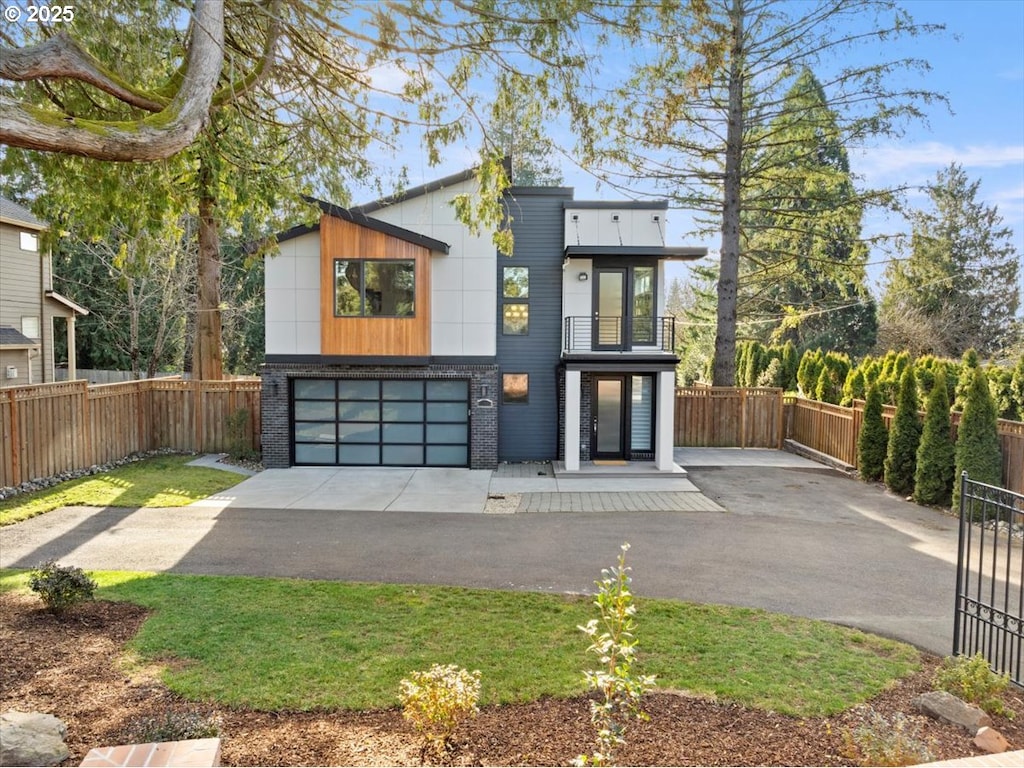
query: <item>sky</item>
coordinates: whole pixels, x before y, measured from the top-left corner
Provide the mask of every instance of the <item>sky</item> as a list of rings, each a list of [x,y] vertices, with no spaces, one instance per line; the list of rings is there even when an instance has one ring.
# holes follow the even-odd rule
[[[851,170],[871,186],[894,185],[924,186],[952,162],[960,163],[971,180],[980,180],[978,198],[990,206],[996,205],[1005,225],[1013,228],[1013,244],[1024,257],[1024,0],[904,0],[903,5],[917,22],[943,24],[946,32],[893,43],[903,48],[886,51],[886,57],[913,56],[927,60],[933,69],[920,85],[947,95],[949,106],[930,106],[927,121],[909,125],[902,137],[877,142],[867,151],[850,152]],[[477,146],[450,147],[441,166],[431,167],[413,143],[392,162],[408,167],[408,183],[413,186],[472,166]],[[592,176],[567,162],[562,165],[566,185],[574,187],[576,199],[617,199],[623,196],[606,186],[599,187]],[[668,245],[704,245],[715,252],[718,242],[685,239],[689,223],[684,211],[668,212]],[[910,231],[906,223],[873,215],[864,220],[865,234]],[[882,275],[888,254],[872,252],[868,281],[877,296],[882,292]],[[908,203],[917,208],[928,207],[928,197],[920,189],[909,192]],[[685,267],[676,264],[669,276],[685,277]],[[370,199],[356,190],[356,200]],[[551,135],[557,142],[561,137],[555,132]],[[1024,292],[1024,269],[1020,283]]]

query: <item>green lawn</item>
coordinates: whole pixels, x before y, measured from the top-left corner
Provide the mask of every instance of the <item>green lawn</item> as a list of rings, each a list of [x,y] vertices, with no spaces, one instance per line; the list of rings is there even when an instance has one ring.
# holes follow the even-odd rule
[[[449,588],[270,579],[93,572],[101,587],[97,597],[143,604],[155,611],[131,646],[141,661],[165,664],[164,681],[177,692],[194,699],[271,710],[304,710],[326,708],[372,709],[396,706],[399,679],[432,663],[452,663],[482,672],[482,700],[487,703],[533,700],[543,696],[570,696],[583,692],[582,671],[595,662],[585,651],[588,641],[576,627],[597,614],[589,599],[543,594]],[[638,599],[639,656],[645,673],[656,674],[658,687],[706,693],[752,706],[800,716],[831,714],[862,702],[918,667],[919,654],[909,646],[833,625],[748,609],[689,604],[667,600]],[[0,576],[0,589],[25,588],[27,574],[7,571]]]
[[[245,478],[234,472],[185,465],[196,457],[190,456],[169,455],[146,459],[103,473],[68,481],[44,490],[20,495],[0,502],[0,526],[12,524],[63,506],[169,507],[183,506],[231,487]]]

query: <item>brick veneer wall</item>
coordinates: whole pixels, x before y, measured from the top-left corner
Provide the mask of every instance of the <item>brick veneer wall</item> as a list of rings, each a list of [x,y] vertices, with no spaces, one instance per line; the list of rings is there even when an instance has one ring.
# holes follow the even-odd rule
[[[470,469],[494,469],[498,462],[498,403],[500,394],[497,365],[464,365],[434,364],[423,366],[373,366],[308,364],[300,365],[267,363],[263,368],[261,401],[262,421],[262,453],[264,466],[268,468],[282,468],[290,466],[290,406],[289,401],[290,379],[297,378],[469,379],[470,385],[471,424],[470,443]],[[485,387],[486,397],[493,405],[482,405],[481,401],[485,400]]]

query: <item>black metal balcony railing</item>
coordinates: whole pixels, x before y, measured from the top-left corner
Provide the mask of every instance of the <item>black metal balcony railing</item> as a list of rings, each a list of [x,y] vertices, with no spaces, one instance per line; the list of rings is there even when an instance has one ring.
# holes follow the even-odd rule
[[[614,316],[571,316],[564,319],[563,351],[567,353],[597,352],[656,351],[673,353],[675,349],[675,318],[671,316],[651,318],[641,318]]]

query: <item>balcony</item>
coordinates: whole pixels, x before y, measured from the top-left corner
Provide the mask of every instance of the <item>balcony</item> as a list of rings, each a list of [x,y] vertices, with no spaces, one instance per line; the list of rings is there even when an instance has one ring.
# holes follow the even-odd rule
[[[675,318],[671,316],[644,318],[596,315],[592,316],[572,316],[564,318],[563,354],[622,352],[645,353],[675,353]]]

